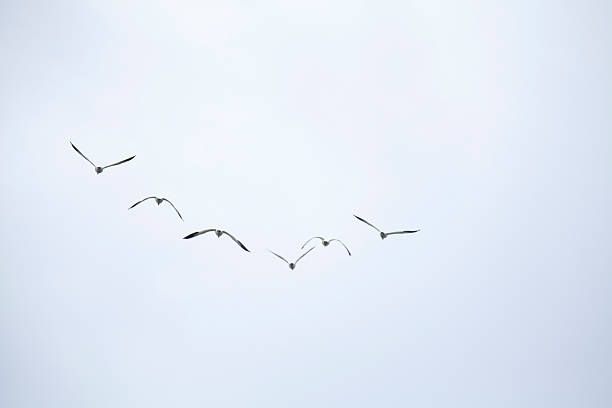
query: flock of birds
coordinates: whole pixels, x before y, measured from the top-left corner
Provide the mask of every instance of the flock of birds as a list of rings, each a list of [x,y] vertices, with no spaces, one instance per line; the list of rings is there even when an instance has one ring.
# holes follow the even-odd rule
[[[209,228],[203,230],[194,232],[187,235],[182,239],[190,239],[213,231],[219,239],[223,234],[229,237],[241,248],[245,251],[250,252],[248,248],[239,240],[227,231],[214,228]],[[71,142],[70,143],[75,151],[94,167],[96,174],[102,173],[104,169],[125,163],[135,158],[135,155],[128,158],[106,166],[97,166],[89,159]],[[413,230],[404,230],[389,232],[384,232],[366,220],[356,215],[353,217],[378,231],[379,235],[383,240],[390,235],[403,234],[417,233],[421,229]],[[320,243],[325,247],[329,246],[332,242],[337,242],[345,248],[349,256],[352,256],[349,248],[340,240],[335,238],[331,239],[327,239],[320,236],[314,236],[306,241],[301,247],[303,250],[312,240],[320,240]],[[128,208],[131,209],[144,202],[152,199],[156,202],[158,206],[164,202],[169,203],[182,221],[184,219],[178,210],[171,201],[163,197],[151,196],[138,201]],[[317,246],[312,246],[294,261],[290,262],[282,256],[270,250],[269,252],[285,262],[292,271],[295,268],[298,262],[309,253]]]

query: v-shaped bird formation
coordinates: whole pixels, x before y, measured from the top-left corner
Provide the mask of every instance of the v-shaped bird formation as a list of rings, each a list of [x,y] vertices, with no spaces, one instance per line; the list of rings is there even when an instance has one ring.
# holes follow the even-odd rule
[[[218,239],[225,234],[243,250],[247,252],[251,252],[241,241],[227,231],[215,228],[209,228],[199,231],[193,232],[183,237],[183,239],[191,239],[210,232],[214,232]],[[384,239],[391,235],[419,233],[420,229],[408,230],[401,230],[390,232],[384,232],[374,225],[360,216],[354,215],[356,219],[364,223],[377,231],[381,239]],[[313,236],[306,241],[299,249],[304,249],[308,243],[314,240],[318,240],[323,247],[327,247],[335,242],[343,246],[349,256],[353,255],[346,244],[337,238],[327,239],[321,236]],[[109,165],[103,166],[97,166],[89,159],[71,142],[70,143],[73,149],[83,158],[93,166],[97,174],[102,173],[104,169],[122,164],[130,161],[135,158],[135,155]],[[180,219],[183,220],[182,215],[171,201],[164,197],[150,196],[139,200],[128,208],[129,210],[148,200],[154,200],[158,206],[166,201],[174,210]],[[316,246],[312,246],[298,257],[294,262],[290,262],[284,257],[268,249],[270,253],[285,262],[292,271],[299,261],[316,248]]]

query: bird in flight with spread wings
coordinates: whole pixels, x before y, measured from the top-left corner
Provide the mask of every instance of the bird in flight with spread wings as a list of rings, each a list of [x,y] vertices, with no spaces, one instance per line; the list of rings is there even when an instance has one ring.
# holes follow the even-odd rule
[[[221,230],[213,228],[209,228],[211,229],[206,229],[201,231],[197,231],[190,234],[184,237],[183,239],[190,239],[209,232],[214,231],[218,238],[225,234],[226,235],[228,236],[245,251],[250,252],[243,243],[242,243],[232,235],[226,231]]]
[[[295,267],[298,261],[301,259],[316,247],[312,247],[300,256],[296,261],[292,262],[287,261],[285,258],[278,254],[268,249],[268,251],[282,260],[287,263],[290,269],[293,270]]]
[[[170,204],[173,208],[180,218],[182,220],[184,219],[183,218],[180,213],[170,200],[169,200],[165,198],[161,198],[154,196],[150,196],[139,201],[132,205],[132,206],[128,208],[131,209],[141,203],[145,201],[150,199],[154,199],[158,206],[164,201]]]
[[[344,243],[338,239],[330,239],[328,240],[324,238],[319,236],[315,236],[306,241],[302,246],[301,249],[305,249],[304,248],[308,243],[314,239],[318,239],[321,240],[322,245],[326,247],[332,242],[338,242],[346,249],[349,256],[351,256],[351,252],[350,251]]]
[[[97,174],[101,174],[104,169],[124,163],[131,160],[136,157],[135,156],[135,155],[128,158],[112,164],[103,167],[97,166],[82,153],[75,145],[70,142],[75,151],[91,164],[93,165]]]
[[[377,230],[380,234],[381,239],[385,239],[387,236],[397,234],[415,233],[420,231],[420,229],[416,230],[407,230],[391,232],[384,232],[382,231],[372,224],[364,219],[356,215],[354,215],[354,217],[373,228]]]

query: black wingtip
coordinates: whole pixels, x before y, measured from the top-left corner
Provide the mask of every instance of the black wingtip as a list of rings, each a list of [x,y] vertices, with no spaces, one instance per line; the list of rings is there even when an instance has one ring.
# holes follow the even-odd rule
[[[192,238],[197,235],[197,232],[193,232],[195,233],[192,233],[182,238],[184,239],[188,239]]]

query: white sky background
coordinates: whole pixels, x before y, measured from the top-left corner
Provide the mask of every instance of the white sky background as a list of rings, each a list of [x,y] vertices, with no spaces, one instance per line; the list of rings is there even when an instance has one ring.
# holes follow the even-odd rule
[[[0,135],[2,199],[0,203],[0,405],[8,407],[261,406],[271,407],[408,406],[457,407],[605,407],[612,402],[612,290],[610,238],[612,131],[611,7],[609,2],[444,2],[219,2],[7,2],[0,4]],[[317,248],[292,271],[265,248],[295,259],[304,240],[318,234],[343,239],[355,255],[349,258],[341,247]],[[225,237],[204,236],[187,242],[180,237],[195,230],[218,226],[236,234],[253,252],[247,255]],[[421,233],[380,240],[375,232],[351,217],[355,212],[385,229],[422,228]],[[70,139],[93,161],[103,165],[137,154],[133,161],[97,174],[70,148]],[[132,203],[153,193],[171,198],[186,219],[183,224],[169,206],[149,202],[127,212]]]

